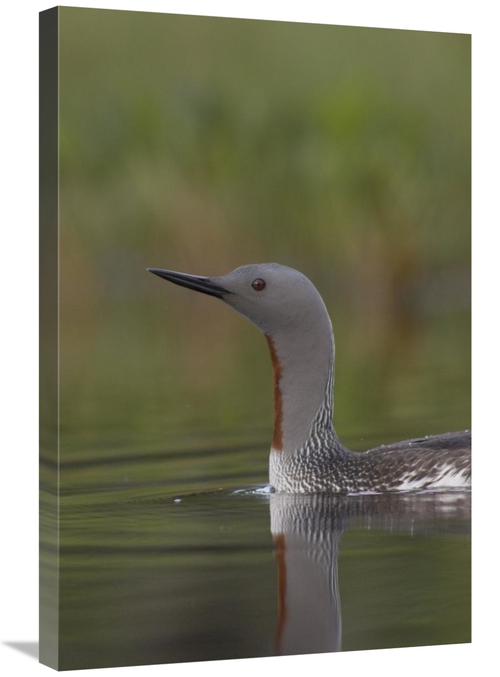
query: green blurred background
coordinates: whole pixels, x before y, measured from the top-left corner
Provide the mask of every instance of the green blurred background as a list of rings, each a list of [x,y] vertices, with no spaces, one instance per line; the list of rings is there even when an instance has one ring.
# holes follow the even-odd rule
[[[244,263],[274,261],[300,269],[316,284],[331,314],[337,345],[335,424],[342,439],[356,449],[382,441],[470,426],[470,36],[463,35],[82,9],[60,8],[60,79],[61,453],[84,454],[101,453],[105,441],[178,448],[238,440],[270,441],[272,422],[271,370],[265,343],[249,323],[216,300],[175,287],[145,272],[147,267],[161,267],[202,275],[221,275]]]

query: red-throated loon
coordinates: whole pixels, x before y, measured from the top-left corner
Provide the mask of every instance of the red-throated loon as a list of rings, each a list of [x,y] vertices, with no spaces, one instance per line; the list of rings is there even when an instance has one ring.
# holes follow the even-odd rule
[[[202,277],[153,268],[149,271],[174,283],[221,299],[256,325],[266,336],[273,366],[274,392],[274,428],[270,459],[270,484],[275,491],[293,493],[392,491],[461,488],[471,485],[471,431],[442,434],[385,445],[360,453],[350,451],[340,443],[332,423],[334,362],[335,350],[331,322],[322,298],[310,280],[298,271],[283,265],[271,263],[246,265],[220,277]]]

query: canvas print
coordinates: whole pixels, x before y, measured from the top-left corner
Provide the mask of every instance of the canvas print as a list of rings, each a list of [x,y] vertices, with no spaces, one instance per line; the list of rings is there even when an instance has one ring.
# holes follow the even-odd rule
[[[471,479],[470,380],[470,35],[59,7],[40,14],[40,661],[59,670],[465,643],[470,641],[470,513]]]

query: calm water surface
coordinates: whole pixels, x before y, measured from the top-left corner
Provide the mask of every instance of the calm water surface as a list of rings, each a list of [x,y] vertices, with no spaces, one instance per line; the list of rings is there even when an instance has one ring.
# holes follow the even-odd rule
[[[169,451],[161,448],[125,450],[109,441],[87,443],[61,467],[60,594],[60,669],[145,664],[463,642],[470,642],[470,492],[351,496],[297,497],[272,494],[257,479],[266,477],[267,444],[224,444],[224,440],[199,448]],[[233,469],[250,467],[254,471],[238,473]]]
[[[466,642],[470,641],[470,494],[461,492],[329,497],[286,497],[266,492],[272,420],[271,367],[264,339],[240,318],[200,306],[207,328],[213,313],[225,330],[211,337],[159,317],[156,303],[149,314],[143,308],[140,322],[130,312],[111,308],[103,325],[62,326],[60,472],[41,447],[41,572],[47,597],[41,609],[59,619],[59,668],[70,669]],[[352,321],[338,322],[335,424],[342,442],[355,451],[411,437],[466,428],[470,426],[470,316],[466,313],[419,319],[400,335],[392,323],[382,332],[357,331]],[[55,515],[56,477],[59,481],[59,533],[47,515]],[[53,573],[59,544],[59,576]]]

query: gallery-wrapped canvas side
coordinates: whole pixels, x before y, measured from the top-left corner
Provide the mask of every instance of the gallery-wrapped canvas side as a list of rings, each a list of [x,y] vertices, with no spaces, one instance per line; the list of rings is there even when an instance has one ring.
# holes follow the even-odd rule
[[[58,496],[59,492],[58,475],[58,280],[58,59],[58,7],[40,13],[39,32],[39,133],[39,266],[40,344],[39,388],[40,402],[39,503],[40,507],[39,592],[39,614],[40,662],[53,668],[58,669],[58,605]]]

